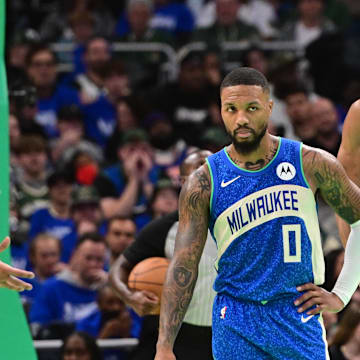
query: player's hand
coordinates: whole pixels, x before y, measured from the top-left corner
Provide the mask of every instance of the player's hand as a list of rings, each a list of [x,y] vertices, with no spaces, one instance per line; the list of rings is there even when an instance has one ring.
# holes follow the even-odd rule
[[[155,360],[176,360],[176,358],[172,350],[168,349],[165,349],[157,347],[157,351],[156,353]]]
[[[15,268],[1,261],[0,262],[0,287],[18,291],[31,290],[33,285],[27,283],[22,280],[16,277],[29,278],[34,278],[35,274],[32,272],[27,271]],[[10,243],[10,238],[6,237],[0,244],[0,252],[4,251],[8,247]]]
[[[318,314],[324,311],[334,312],[335,313],[340,311],[344,308],[344,304],[336,294],[328,291],[312,283],[307,283],[297,287],[297,290],[304,292],[294,303],[298,308],[298,313],[305,312],[309,315],[313,315]],[[317,306],[309,311],[308,309],[314,306]]]
[[[158,297],[154,293],[144,290],[140,291],[134,291],[129,299],[128,305],[132,307],[135,312],[140,316],[159,314],[159,310],[160,302]]]

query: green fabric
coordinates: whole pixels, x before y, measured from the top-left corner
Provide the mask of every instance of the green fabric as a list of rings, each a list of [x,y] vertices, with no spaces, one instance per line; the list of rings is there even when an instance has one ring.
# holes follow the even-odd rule
[[[33,345],[25,315],[23,311],[19,296],[15,291],[4,289],[0,289],[0,358],[4,360],[36,360],[37,358]],[[4,60],[5,5],[5,1],[1,1],[0,8],[0,49],[1,53],[0,58],[0,95],[0,115],[1,119],[0,124],[0,132],[1,136],[0,147],[0,164],[1,168],[0,185],[0,211],[1,215],[0,222],[0,238],[2,239],[8,234],[9,194],[9,147],[8,124],[8,102],[7,87]],[[0,254],[0,260],[10,263],[10,257],[9,248],[6,251]]]

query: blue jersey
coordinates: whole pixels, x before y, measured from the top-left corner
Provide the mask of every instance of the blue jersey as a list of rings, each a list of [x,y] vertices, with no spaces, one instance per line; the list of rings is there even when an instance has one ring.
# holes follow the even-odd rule
[[[247,301],[265,302],[286,297],[295,297],[299,295],[296,286],[309,282],[320,284],[324,282],[324,261],[314,195],[304,175],[302,167],[301,143],[280,138],[277,153],[268,165],[258,171],[249,171],[241,168],[232,161],[225,148],[207,159],[212,179],[212,189],[209,226],[218,248],[217,270],[218,274],[214,286],[215,290],[220,294]]]
[[[74,323],[87,316],[93,312],[97,306],[96,300],[97,294],[96,290],[89,289],[78,286],[66,280],[61,276],[66,272],[62,272],[54,277],[50,278],[44,282],[35,297],[29,314],[30,322],[39,323],[44,325],[56,321],[63,321],[67,323]]]
[[[48,208],[44,208],[36,211],[32,216],[30,222],[30,226],[29,237],[32,241],[39,233],[47,233],[57,238],[61,241],[62,247],[61,257],[61,261],[68,263],[74,249],[76,245],[77,237],[75,225],[71,218],[64,219],[55,217],[52,213]]]

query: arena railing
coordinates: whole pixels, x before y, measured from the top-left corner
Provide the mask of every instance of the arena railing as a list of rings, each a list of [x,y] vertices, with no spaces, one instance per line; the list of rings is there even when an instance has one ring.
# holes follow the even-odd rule
[[[192,51],[203,51],[207,49],[207,44],[204,42],[191,42],[176,50],[168,44],[160,43],[143,43],[131,42],[127,43],[121,42],[113,42],[111,45],[111,50],[117,53],[126,52],[158,52],[163,53],[166,57],[166,61],[163,63],[161,71],[165,73],[169,80],[173,80],[177,77],[179,62]],[[258,42],[242,41],[236,42],[225,42],[219,45],[220,50],[224,52],[239,51],[244,51],[255,45],[256,46],[264,50],[273,51],[294,51],[299,57],[303,57],[303,51],[299,48],[295,42],[287,41],[260,41]],[[69,53],[74,50],[75,46],[73,43],[53,43],[51,46],[56,53]],[[59,70],[62,71],[67,72],[72,70],[72,64],[59,62]]]
[[[134,338],[121,338],[117,339],[96,339],[98,346],[102,349],[117,349],[130,350],[134,348],[138,345],[138,339]],[[64,341],[57,339],[52,340],[35,340],[33,341],[35,349],[39,351],[50,350],[55,350],[59,349],[62,345]]]

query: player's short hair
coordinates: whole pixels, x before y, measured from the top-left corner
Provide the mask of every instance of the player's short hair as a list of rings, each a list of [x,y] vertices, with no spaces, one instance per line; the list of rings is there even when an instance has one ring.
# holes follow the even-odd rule
[[[270,91],[268,82],[266,78],[262,73],[257,70],[253,68],[247,67],[240,67],[233,70],[225,76],[220,86],[220,93],[222,92],[223,88],[232,86],[243,85],[251,85],[263,87],[262,88],[265,93]]]

